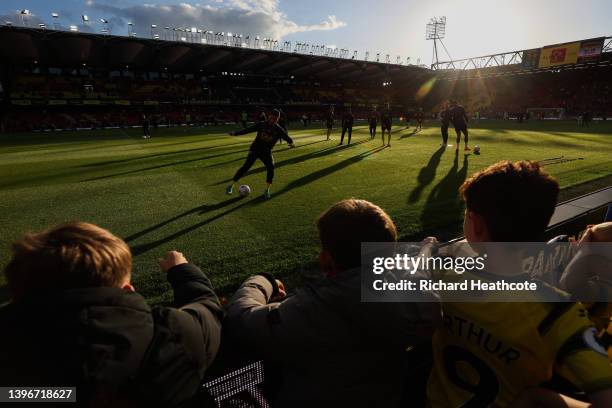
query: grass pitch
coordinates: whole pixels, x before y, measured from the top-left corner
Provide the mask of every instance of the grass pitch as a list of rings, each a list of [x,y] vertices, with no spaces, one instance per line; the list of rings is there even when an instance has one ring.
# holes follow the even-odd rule
[[[127,240],[134,253],[134,284],[152,303],[169,300],[168,287],[155,262],[168,250],[177,249],[208,273],[222,293],[230,291],[248,275],[265,271],[274,273],[291,283],[297,283],[303,274],[316,269],[317,247],[316,217],[331,204],[348,197],[365,198],[386,209],[396,222],[402,237],[418,238],[428,231],[436,231],[447,238],[458,234],[463,208],[456,191],[469,174],[500,160],[532,159],[548,163],[547,170],[558,178],[564,191],[564,198],[612,182],[612,123],[594,124],[588,129],[579,128],[574,122],[539,122],[525,123],[484,121],[470,125],[471,145],[482,147],[482,155],[455,155],[454,146],[440,151],[439,127],[433,122],[419,132],[395,125],[391,147],[382,148],[380,134],[372,141],[364,124],[355,127],[351,146],[338,146],[339,131],[334,132],[332,141],[325,141],[324,129],[294,127],[289,130],[298,147],[290,150],[285,144],[276,146],[274,153],[277,168],[272,200],[264,201],[259,198],[264,186],[265,170],[259,161],[240,183],[252,186],[253,194],[246,198],[224,195],[224,188],[244,159],[254,135],[231,137],[226,134],[235,127],[179,128],[153,130],[153,139],[142,140],[138,129],[93,131],[73,133],[43,133],[0,136],[0,208],[2,231],[0,238],[0,265],[4,266],[10,257],[10,243],[26,231],[36,231],[65,221],[77,219],[97,223]]]

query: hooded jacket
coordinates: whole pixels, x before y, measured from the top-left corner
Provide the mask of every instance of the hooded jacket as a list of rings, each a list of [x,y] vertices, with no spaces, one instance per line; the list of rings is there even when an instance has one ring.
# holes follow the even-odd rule
[[[4,332],[0,339],[0,385],[5,386],[75,386],[78,406],[157,406],[172,407],[187,403],[197,392],[205,372],[212,362],[219,348],[222,311],[219,301],[208,278],[195,265],[183,264],[170,269],[167,277],[174,290],[174,307],[150,307],[141,295],[118,288],[104,287],[83,288],[27,297],[0,309],[0,326]]]
[[[269,302],[276,290],[274,278],[258,275],[246,280],[231,299],[224,322],[224,332],[237,350],[244,352],[251,358],[260,358],[270,365],[280,368],[281,386],[273,406],[286,407],[392,407],[400,405],[405,380],[409,374],[406,367],[407,349],[423,341],[429,342],[441,315],[438,303],[361,303],[361,278],[358,270],[356,273],[348,272],[307,285],[282,302]]]

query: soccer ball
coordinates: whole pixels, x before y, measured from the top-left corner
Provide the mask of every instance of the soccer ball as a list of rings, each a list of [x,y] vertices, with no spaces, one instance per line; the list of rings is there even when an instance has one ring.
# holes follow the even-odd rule
[[[249,186],[247,185],[241,185],[238,190],[240,196],[244,197],[248,196],[251,192],[251,190]]]
[[[475,146],[473,151],[475,155],[480,155],[480,147],[477,145]]]

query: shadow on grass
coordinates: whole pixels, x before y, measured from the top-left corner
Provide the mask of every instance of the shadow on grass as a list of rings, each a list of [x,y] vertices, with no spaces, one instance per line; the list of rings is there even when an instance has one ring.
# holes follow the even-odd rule
[[[188,227],[182,229],[165,237],[148,243],[136,245],[131,247],[133,255],[140,255],[202,227],[246,206],[255,205],[265,202],[263,198],[254,198],[236,206],[230,208],[212,217],[208,218]],[[275,198],[295,188],[301,187],[312,182],[342,169],[350,165],[358,162],[373,154],[381,151],[385,148],[384,146],[369,150],[330,166],[305,176],[290,183],[285,187],[274,194]],[[192,214],[198,213],[203,214],[224,208],[242,200],[239,196],[213,205],[204,205],[193,208],[167,220],[126,237],[124,241],[129,242],[148,234],[179,219]]]
[[[186,216],[197,213],[202,214],[209,212],[215,211],[237,202],[241,200],[241,197],[236,197],[220,202],[216,204],[205,204],[191,209],[169,219],[124,238],[124,240],[128,243],[162,227]]]
[[[197,152],[214,149],[220,149],[231,146],[240,145],[244,145],[249,142],[243,141],[241,142],[231,143],[220,145],[210,146],[192,149],[187,149],[183,150],[166,152],[123,159],[118,160],[114,160],[92,163],[84,165],[74,166],[79,168],[86,167],[95,167],[116,164],[130,162],[138,160],[147,159],[166,156],[183,154],[184,153],[188,153]],[[192,141],[191,143],[196,143],[199,141]],[[159,146],[160,147],[164,147],[167,145]],[[226,154],[230,154],[233,152],[229,152]]]
[[[463,209],[463,205],[458,192],[459,188],[467,178],[468,162],[468,154],[464,155],[461,169],[459,166],[459,154],[456,150],[453,165],[447,173],[433,189],[428,196],[421,215],[421,225],[425,230],[448,224],[454,222],[462,217]]]
[[[434,153],[431,157],[426,165],[422,167],[418,174],[417,179],[418,184],[415,188],[410,194],[408,199],[408,203],[414,203],[418,201],[423,191],[428,185],[432,183],[435,178],[437,169],[440,163],[441,158],[446,149],[445,147],[440,147]]]
[[[145,171],[152,170],[174,166],[189,163],[231,155],[246,152],[249,150],[244,148],[243,150],[239,150],[212,155],[174,162],[157,165],[134,170],[116,173],[109,175],[102,176],[81,180],[84,182],[94,181],[138,173]]]
[[[244,207],[252,205],[264,199],[262,198],[254,198],[220,213],[176,232],[165,237],[148,243],[131,246],[132,253],[136,256],[143,254],[166,243],[170,242],[182,236],[198,229],[204,226],[228,215]],[[126,238],[126,242],[129,242],[130,238],[135,239],[134,237],[144,235],[150,232],[189,214],[197,212],[205,213],[222,208],[241,200],[240,196],[211,206],[200,206],[164,222],[149,228],[141,232]]]
[[[332,165],[309,174],[291,182],[277,192],[273,193],[273,198],[276,198],[293,189],[302,187],[308,184],[345,168],[381,151],[388,146],[381,146],[369,150],[348,158]]]
[[[410,132],[402,134],[399,138],[399,140],[412,137],[413,136],[420,132],[419,130],[415,129],[414,129]]]
[[[336,145],[322,149],[321,150],[309,153],[299,156],[291,158],[275,163],[275,168],[277,169],[284,166],[301,163],[313,159],[326,156],[351,147],[372,141],[369,138],[364,140],[347,145]],[[255,174],[261,173],[266,171],[266,167],[259,167],[248,172],[244,177]],[[221,185],[232,181],[232,178],[228,178],[213,184],[216,185]]]

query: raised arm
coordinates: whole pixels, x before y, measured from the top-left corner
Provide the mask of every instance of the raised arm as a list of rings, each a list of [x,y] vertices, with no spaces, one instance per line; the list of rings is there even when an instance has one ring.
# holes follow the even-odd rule
[[[281,140],[282,139],[284,140],[291,146],[295,145],[293,140],[288,134],[281,126],[277,125],[277,129],[280,133]]]
[[[174,295],[174,308],[164,308],[168,311],[166,318],[174,331],[180,331],[182,345],[198,361],[198,368],[202,376],[214,359],[220,346],[221,328],[221,321],[223,317],[223,309],[208,277],[195,265],[188,263],[181,253],[172,251],[160,263],[161,269],[167,272],[167,278],[173,289]]]

